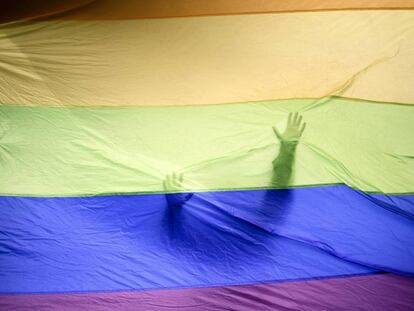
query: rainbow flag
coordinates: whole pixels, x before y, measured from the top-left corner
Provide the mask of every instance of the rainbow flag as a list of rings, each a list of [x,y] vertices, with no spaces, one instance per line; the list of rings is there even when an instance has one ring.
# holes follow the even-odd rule
[[[185,0],[173,1],[105,0],[49,1],[9,2],[1,15],[0,42],[0,310],[241,310],[414,310],[414,82],[414,0],[294,0],[277,1]]]

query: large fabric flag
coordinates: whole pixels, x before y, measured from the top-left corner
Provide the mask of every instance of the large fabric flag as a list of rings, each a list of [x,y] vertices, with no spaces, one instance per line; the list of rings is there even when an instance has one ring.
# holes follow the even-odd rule
[[[5,6],[1,15],[0,42],[0,310],[414,310],[414,95],[414,0],[247,1],[215,0],[192,1],[85,0],[67,1],[23,1]]]

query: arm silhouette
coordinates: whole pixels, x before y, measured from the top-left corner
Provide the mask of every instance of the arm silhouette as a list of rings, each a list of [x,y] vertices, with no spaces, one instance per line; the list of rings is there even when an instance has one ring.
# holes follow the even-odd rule
[[[289,182],[291,178],[293,165],[295,157],[296,148],[299,141],[306,126],[306,124],[302,120],[302,116],[297,113],[290,113],[285,131],[283,132],[278,131],[276,127],[273,127],[274,134],[280,143],[280,148],[279,153],[272,163],[273,165],[273,171],[271,183],[271,187],[285,188],[289,186]]]
[[[292,173],[292,169],[294,161],[296,148],[306,125],[302,120],[302,116],[297,113],[290,113],[288,119],[286,128],[283,132],[279,132],[276,127],[273,127],[274,134],[280,143],[280,149],[278,155],[272,163],[273,165],[273,171],[271,183],[271,187],[286,188],[289,184]],[[183,184],[183,174],[181,173],[174,172],[167,175],[163,183],[163,186],[166,193],[166,200],[169,207],[178,208],[184,205],[193,195],[193,193],[182,193],[184,189]]]

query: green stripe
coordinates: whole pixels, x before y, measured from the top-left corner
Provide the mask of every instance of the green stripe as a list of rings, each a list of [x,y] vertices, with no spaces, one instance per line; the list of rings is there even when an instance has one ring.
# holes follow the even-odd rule
[[[269,101],[220,105],[169,107],[90,107],[29,107],[6,105],[0,107],[0,122],[3,133],[0,139],[0,192],[6,195],[62,196],[132,193],[151,193],[163,191],[162,183],[164,176],[172,171],[183,172],[185,189],[201,191],[215,190],[268,188],[272,172],[272,162],[278,151],[278,144],[271,130],[272,124],[283,130],[289,111],[300,111],[308,125],[297,149],[295,167],[289,187],[344,183],[354,188],[371,192],[394,193],[409,193],[414,191],[414,106],[389,104],[375,105],[370,102],[333,97],[316,100],[305,99]]]

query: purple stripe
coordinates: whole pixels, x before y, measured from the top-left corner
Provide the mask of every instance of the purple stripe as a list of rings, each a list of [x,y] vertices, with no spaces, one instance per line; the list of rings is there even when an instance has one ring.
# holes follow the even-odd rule
[[[58,310],[62,311],[77,310],[139,310],[148,311],[171,310],[192,311],[239,310],[237,311],[258,310],[369,310],[414,310],[414,279],[387,274],[342,278],[269,284],[217,287],[169,290],[75,294],[13,295],[0,296],[0,310]]]

